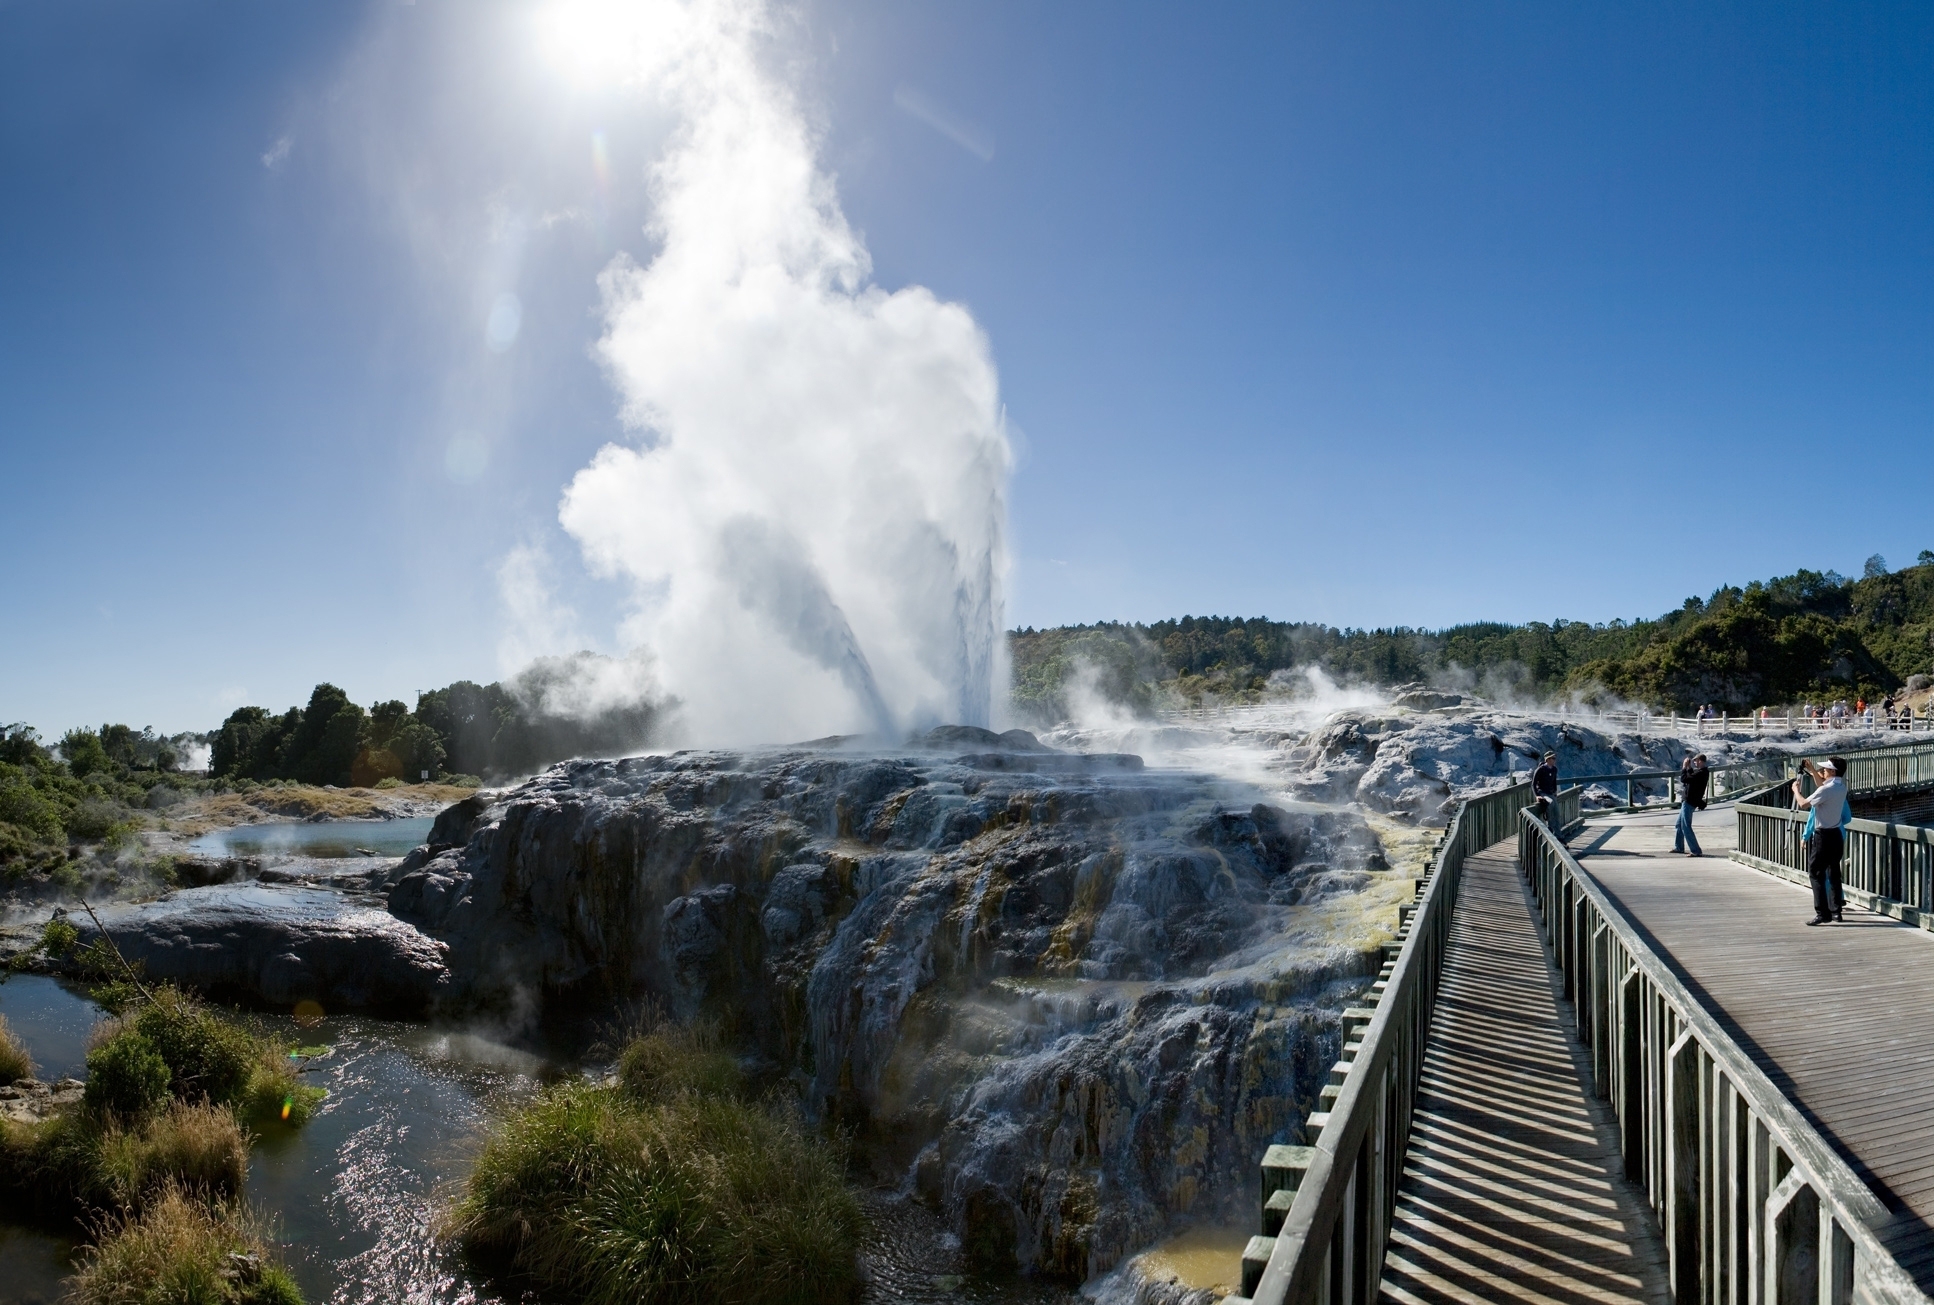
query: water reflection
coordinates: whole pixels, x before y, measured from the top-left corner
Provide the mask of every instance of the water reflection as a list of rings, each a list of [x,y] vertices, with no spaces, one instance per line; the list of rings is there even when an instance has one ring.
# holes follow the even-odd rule
[[[251,856],[256,857],[300,856],[327,859],[350,858],[370,853],[383,856],[400,856],[426,841],[434,821],[430,817],[389,820],[296,822],[245,825],[211,831],[191,841],[189,851],[211,857]]]
[[[358,1016],[333,1017],[300,1026],[291,1018],[246,1014],[260,1030],[331,1050],[311,1063],[305,1077],[329,1094],[306,1127],[265,1126],[253,1151],[246,1191],[252,1207],[270,1221],[287,1264],[310,1301],[348,1305],[540,1305],[535,1296],[513,1294],[473,1278],[436,1238],[436,1217],[473,1161],[487,1120],[536,1091],[543,1080],[569,1070],[476,1031],[444,1029]],[[872,1227],[863,1254],[867,1301],[885,1305],[1067,1305],[1079,1299],[1066,1289],[1021,1279],[985,1280],[967,1273],[957,1242],[937,1217],[911,1201],[875,1191],[864,1196]],[[46,977],[25,975],[0,986],[0,1008],[50,1078],[82,1072],[88,1031],[102,1014],[83,994]],[[42,1234],[0,1226],[0,1305],[53,1305],[72,1245]]]

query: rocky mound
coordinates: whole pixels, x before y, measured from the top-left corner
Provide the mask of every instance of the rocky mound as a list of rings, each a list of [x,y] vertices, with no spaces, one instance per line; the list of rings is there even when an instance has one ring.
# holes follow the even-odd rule
[[[1337,1011],[1362,986],[1389,915],[1365,916],[1365,904],[1393,905],[1399,888],[1373,835],[1349,812],[1290,812],[1236,796],[1206,776],[1146,771],[1136,758],[1096,758],[949,736],[965,754],[698,753],[562,765],[509,792],[478,795],[440,817],[430,843],[396,868],[390,910],[446,946],[453,999],[551,1022],[652,997],[680,1015],[714,1017],[797,1085],[812,1112],[846,1125],[886,1174],[912,1174],[922,1194],[951,1219],[976,1259],[1086,1278],[1161,1232],[1174,1215],[1242,1209],[1261,1149],[1298,1126],[1336,1053]]]

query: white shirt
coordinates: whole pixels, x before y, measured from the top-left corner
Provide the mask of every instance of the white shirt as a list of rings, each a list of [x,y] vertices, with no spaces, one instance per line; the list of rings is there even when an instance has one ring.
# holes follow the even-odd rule
[[[1839,828],[1845,825],[1850,815],[1847,802],[1847,787],[1845,781],[1836,775],[1822,784],[1809,796],[1800,801],[1801,806],[1813,808],[1816,814],[1816,826],[1820,828]]]

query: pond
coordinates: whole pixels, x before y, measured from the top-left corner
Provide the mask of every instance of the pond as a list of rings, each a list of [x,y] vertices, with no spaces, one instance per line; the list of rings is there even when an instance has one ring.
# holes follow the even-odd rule
[[[244,825],[212,831],[193,840],[188,847],[191,852],[212,857],[306,857],[328,859],[352,858],[372,853],[382,856],[401,856],[427,840],[434,818],[424,817],[389,820],[297,822]]]
[[[330,1094],[305,1128],[268,1127],[252,1151],[246,1194],[255,1210],[270,1219],[284,1258],[311,1303],[362,1305],[406,1301],[422,1305],[537,1305],[535,1297],[505,1294],[471,1278],[433,1236],[437,1213],[467,1171],[489,1118],[536,1090],[543,1079],[568,1071],[478,1030],[459,1030],[357,1016],[333,1017],[299,1027],[290,1018],[240,1013],[260,1030],[333,1049],[311,1064],[307,1079]],[[875,1227],[864,1254],[870,1301],[972,1305],[1067,1305],[1079,1299],[1065,1289],[1020,1281],[984,1281],[965,1273],[956,1244],[933,1214],[884,1192],[865,1197]],[[0,1011],[36,1058],[43,1080],[82,1073],[89,1029],[102,1015],[82,993],[48,977],[21,974],[0,985]],[[0,1305],[53,1305],[72,1245],[42,1233],[0,1226]]]

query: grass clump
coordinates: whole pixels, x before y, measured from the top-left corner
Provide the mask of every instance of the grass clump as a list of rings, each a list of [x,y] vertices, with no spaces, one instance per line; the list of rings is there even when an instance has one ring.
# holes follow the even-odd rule
[[[35,1070],[34,1061],[24,1045],[13,1032],[4,1017],[0,1015],[0,1084],[10,1084],[14,1081],[33,1077]]]
[[[169,1188],[139,1214],[125,1214],[103,1226],[98,1244],[90,1250],[67,1299],[75,1305],[302,1305],[303,1296],[285,1270],[273,1261],[260,1232],[239,1205],[207,1202],[177,1188]]]
[[[617,1078],[627,1093],[641,1100],[662,1100],[685,1096],[736,1098],[744,1093],[744,1077],[736,1057],[721,1045],[715,1029],[709,1026],[682,1026],[662,1024],[650,1032],[633,1038],[620,1053]]]
[[[541,1288],[593,1305],[646,1300],[791,1305],[850,1300],[858,1287],[856,1254],[865,1223],[858,1201],[845,1183],[839,1149],[808,1132],[796,1112],[772,1103],[746,1100],[736,1064],[705,1034],[665,1029],[627,1045],[616,1086],[575,1082],[553,1086],[494,1128],[452,1214],[452,1232],[473,1260],[530,1276]]]
[[[34,1123],[0,1124],[0,1209],[15,1217],[46,1223],[69,1222],[103,1212],[140,1210],[162,1189],[177,1188],[224,1200],[240,1191],[247,1171],[248,1138],[231,1112],[218,1106],[177,1102],[137,1119],[77,1110]]]

